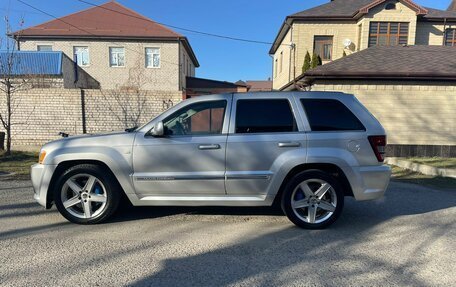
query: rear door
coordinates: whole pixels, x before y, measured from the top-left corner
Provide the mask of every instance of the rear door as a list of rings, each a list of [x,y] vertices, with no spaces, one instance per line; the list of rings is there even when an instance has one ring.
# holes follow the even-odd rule
[[[233,99],[229,133],[227,141],[226,172],[226,189],[228,195],[259,196],[266,194],[267,188],[274,176],[274,170],[273,165],[282,154],[293,150],[306,148],[306,138],[302,124],[295,116],[297,108],[291,95],[277,94],[272,93],[259,95],[245,94],[236,94]]]

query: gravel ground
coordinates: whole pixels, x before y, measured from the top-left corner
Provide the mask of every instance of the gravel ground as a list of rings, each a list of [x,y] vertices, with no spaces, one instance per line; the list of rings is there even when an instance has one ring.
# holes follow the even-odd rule
[[[456,190],[440,191],[393,181],[384,199],[372,202],[356,202],[348,197],[342,217],[328,230],[310,231],[296,228],[280,213],[269,208],[169,208],[165,207],[131,208],[118,213],[110,223],[94,226],[80,226],[66,222],[55,209],[46,211],[33,202],[31,184],[27,181],[0,181],[0,286],[7,286],[285,286],[456,286]]]

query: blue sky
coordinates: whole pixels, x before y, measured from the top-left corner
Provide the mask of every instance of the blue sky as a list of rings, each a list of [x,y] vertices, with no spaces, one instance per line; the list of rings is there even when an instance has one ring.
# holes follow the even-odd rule
[[[156,21],[173,25],[206,32],[261,41],[272,42],[276,35],[281,24],[286,16],[302,10],[328,2],[330,0],[232,0],[228,1],[216,0],[117,0],[122,4]],[[201,65],[196,76],[229,81],[266,79],[271,76],[271,59],[268,53],[270,45],[254,44],[225,40],[186,32],[174,29],[178,32],[188,37]],[[0,0],[0,10],[1,20],[9,13],[13,30],[17,29],[20,18],[25,18],[25,28],[52,19],[48,16],[40,13],[14,0]],[[55,16],[63,16],[90,6],[74,0],[22,0]],[[451,0],[416,0],[415,2],[423,6],[443,9],[447,8]],[[107,1],[93,0],[86,0],[90,2],[100,4]],[[0,27],[3,36],[5,28],[3,20]]]

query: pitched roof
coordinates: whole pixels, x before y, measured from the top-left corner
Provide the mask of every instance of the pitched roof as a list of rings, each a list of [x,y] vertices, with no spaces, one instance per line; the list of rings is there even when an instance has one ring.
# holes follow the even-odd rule
[[[456,0],[452,0],[452,1],[447,10],[448,11],[456,11]]]
[[[26,51],[13,51],[15,52],[0,51],[0,75],[4,74],[8,74],[12,76],[25,76],[38,75],[57,76],[62,74],[62,64],[63,52],[48,52]],[[9,69],[7,63],[13,63]]]
[[[373,8],[384,3],[387,0],[332,0],[331,2],[302,11],[291,15],[287,16],[285,21],[281,27],[279,32],[269,52],[271,54],[275,53],[280,43],[283,39],[288,31],[291,24],[296,20],[304,21],[309,20],[341,20],[354,21],[366,14]],[[456,20],[456,12],[450,11],[445,11],[431,8],[423,7],[410,0],[398,0],[414,10],[419,17],[428,20],[435,20],[452,19]]]
[[[232,88],[245,87],[245,85],[225,81],[221,81],[209,79],[192,77],[186,77],[186,85],[187,89],[204,88],[208,88],[212,89],[217,88]]]
[[[272,91],[273,85],[272,81],[268,80],[261,81],[255,80],[256,81],[250,80],[246,81],[246,83],[248,87],[248,91],[252,92],[267,91]]]
[[[114,1],[111,1],[98,6],[93,7],[56,19],[13,33],[13,35],[20,35],[21,37],[34,36],[44,36],[48,37],[52,36],[59,37],[64,36],[81,37],[113,37],[120,38],[125,37],[170,38],[177,38],[183,36],[157,23]]]
[[[455,47],[443,46],[376,46],[361,51],[308,71],[297,79],[307,82],[311,82],[316,79],[389,79],[412,80],[451,80],[456,81],[456,51]]]
[[[181,41],[192,59],[196,67],[200,67],[195,54],[191,47],[187,38],[176,32],[122,5],[115,1],[110,1],[98,6],[93,7],[56,19],[31,27],[10,34],[15,37],[28,38],[49,38],[53,39],[66,38],[113,39],[145,39],[176,40]]]

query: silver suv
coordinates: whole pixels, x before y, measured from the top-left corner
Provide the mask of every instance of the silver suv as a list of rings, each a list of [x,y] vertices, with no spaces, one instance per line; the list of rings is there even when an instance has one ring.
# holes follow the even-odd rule
[[[35,192],[34,197],[40,204],[49,209],[54,202],[61,214],[71,222],[83,224],[98,223],[106,220],[115,212],[122,198],[127,198],[135,206],[265,206],[280,205],[287,216],[297,226],[314,229],[327,227],[338,218],[343,208],[345,196],[352,196],[359,201],[376,199],[382,197],[389,182],[391,170],[382,163],[387,139],[381,125],[353,95],[323,92],[284,92],[278,93],[248,93],[215,95],[198,97],[182,102],[141,127],[111,134],[72,137],[51,142],[42,147],[38,164],[33,165],[31,175]]]

